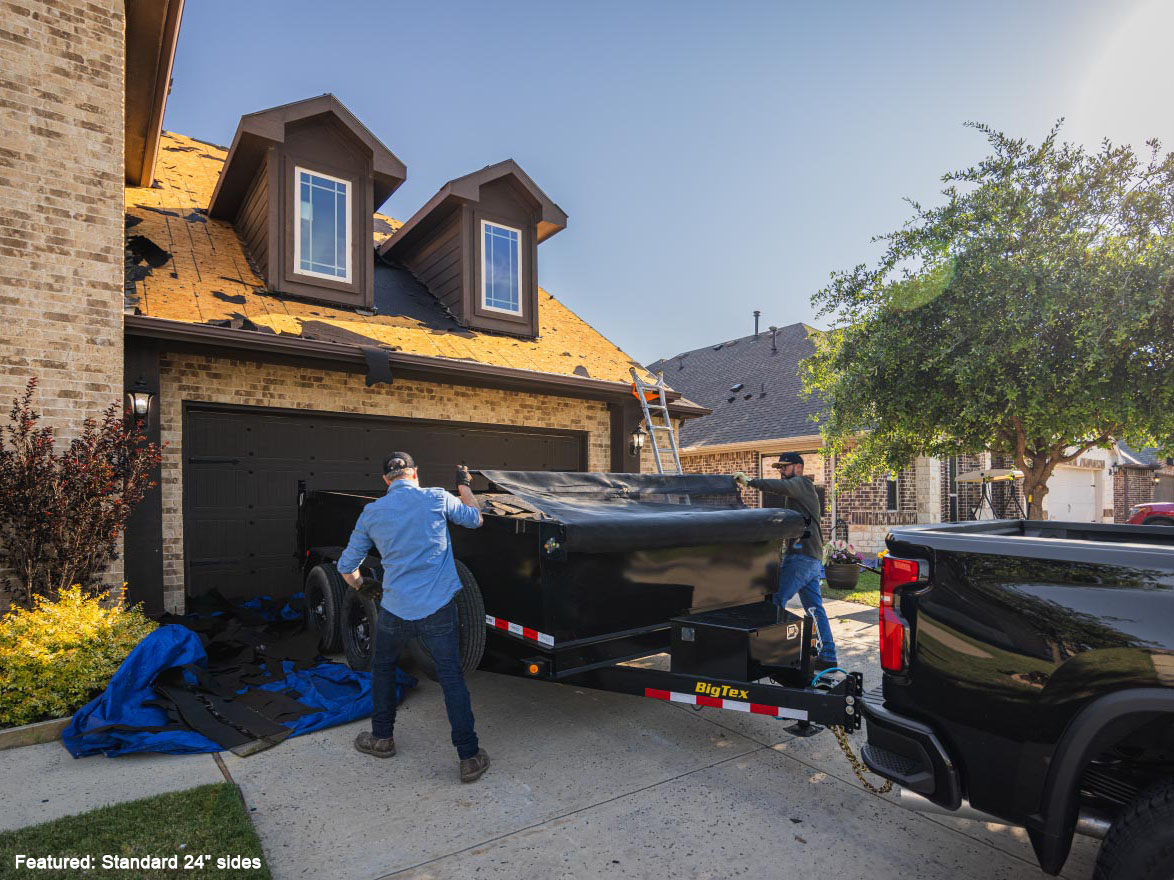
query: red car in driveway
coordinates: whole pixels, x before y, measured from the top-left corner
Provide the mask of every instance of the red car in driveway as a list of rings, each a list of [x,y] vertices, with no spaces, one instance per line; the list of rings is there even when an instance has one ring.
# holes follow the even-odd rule
[[[1170,526],[1174,527],[1174,502],[1154,502],[1135,506],[1130,510],[1129,524]]]

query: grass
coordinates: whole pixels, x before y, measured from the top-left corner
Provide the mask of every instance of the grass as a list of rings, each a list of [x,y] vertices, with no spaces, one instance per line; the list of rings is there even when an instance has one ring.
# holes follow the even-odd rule
[[[0,878],[37,876],[38,880],[65,880],[83,875],[132,877],[153,880],[160,878],[187,878],[271,880],[258,837],[235,785],[219,783],[106,807],[28,827],[0,833]],[[60,870],[31,870],[15,867],[15,855],[20,853],[30,856],[93,856],[93,866],[89,872],[71,868]],[[132,857],[155,856],[162,857],[179,856],[176,869],[102,869],[103,855]],[[249,869],[217,867],[217,859],[235,856],[257,859],[261,867]],[[185,856],[189,858],[208,853],[203,867],[184,868]]]
[[[879,607],[879,592],[880,584],[879,575],[871,571],[861,570],[858,582],[855,588],[851,590],[839,590],[828,587],[825,582],[823,586],[822,593],[825,599],[840,599],[874,607]]]

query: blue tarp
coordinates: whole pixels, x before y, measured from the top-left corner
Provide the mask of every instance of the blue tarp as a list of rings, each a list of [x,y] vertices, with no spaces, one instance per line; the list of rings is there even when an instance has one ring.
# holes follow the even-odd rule
[[[207,668],[207,655],[197,634],[184,626],[168,625],[155,630],[140,642],[122,663],[103,693],[77,712],[62,735],[64,745],[75,758],[104,752],[108,757],[136,752],[159,752],[175,754],[223,751],[221,746],[204,736],[191,730],[152,730],[170,725],[164,709],[143,704],[159,697],[151,685],[164,670],[194,664]],[[372,712],[370,673],[351,670],[343,664],[325,662],[311,668],[297,670],[289,660],[283,662],[285,677],[256,687],[274,691],[297,691],[299,702],[323,711],[303,715],[286,724],[295,736],[366,717]],[[397,669],[397,701],[402,700],[407,687],[413,686],[416,680]]]

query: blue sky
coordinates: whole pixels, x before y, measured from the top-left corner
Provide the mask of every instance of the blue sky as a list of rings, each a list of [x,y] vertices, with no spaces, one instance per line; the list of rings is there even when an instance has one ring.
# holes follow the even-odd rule
[[[448,179],[512,156],[570,216],[567,229],[539,247],[540,284],[642,362],[753,332],[752,310],[761,309],[763,326],[815,320],[809,298],[836,271],[876,256],[870,237],[896,227],[910,215],[902,197],[933,201],[941,174],[983,156],[985,141],[961,123],[975,119],[1035,141],[1061,116],[1067,138],[1093,144],[1104,137],[1138,144],[1153,135],[1174,146],[1174,87],[1166,70],[1164,41],[1174,25],[1174,5],[1160,0],[1101,2],[737,2],[386,2],[275,0],[191,0],[186,4],[165,128],[228,145],[241,114],[332,91],[408,165],[408,179],[382,211],[405,220]]]

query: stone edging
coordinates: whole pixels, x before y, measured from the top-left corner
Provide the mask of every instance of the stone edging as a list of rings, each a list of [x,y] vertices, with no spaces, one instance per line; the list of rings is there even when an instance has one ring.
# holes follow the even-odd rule
[[[71,721],[71,717],[63,717],[4,729],[0,729],[0,751],[25,746],[49,742],[59,739],[62,731],[66,728]]]

